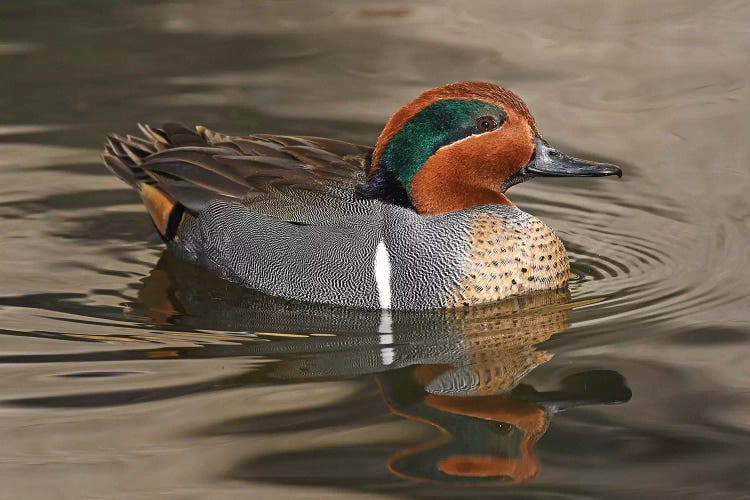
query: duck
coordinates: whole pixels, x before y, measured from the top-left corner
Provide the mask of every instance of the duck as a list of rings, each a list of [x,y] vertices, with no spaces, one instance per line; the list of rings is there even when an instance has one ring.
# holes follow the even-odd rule
[[[506,195],[508,188],[536,177],[579,177],[622,176],[622,170],[615,165],[578,159],[558,151],[542,138],[528,106],[514,92],[490,82],[456,82],[427,90],[392,114],[373,147],[323,137],[262,134],[238,136],[215,132],[201,125],[191,129],[173,122],[157,127],[139,125],[142,136],[109,134],[102,156],[106,168],[137,191],[160,237],[175,255],[240,286],[283,299],[368,309],[407,310],[470,307],[530,293],[567,287],[570,269],[568,255],[559,237],[542,221],[517,207]]]

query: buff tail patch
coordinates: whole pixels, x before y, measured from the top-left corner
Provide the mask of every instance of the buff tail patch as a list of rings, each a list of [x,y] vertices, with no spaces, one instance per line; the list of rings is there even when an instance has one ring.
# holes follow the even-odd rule
[[[171,241],[175,236],[184,215],[184,207],[155,185],[144,183],[139,184],[139,191],[144,204],[157,230],[166,243]]]

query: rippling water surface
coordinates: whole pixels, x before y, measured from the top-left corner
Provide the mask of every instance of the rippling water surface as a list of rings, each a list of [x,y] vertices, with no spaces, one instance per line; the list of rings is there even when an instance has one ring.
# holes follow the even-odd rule
[[[0,467],[1,498],[435,498],[746,498],[750,493],[747,465],[750,447],[749,159],[750,120],[748,2],[648,1],[490,2],[342,2],[140,1],[126,2],[4,0],[0,6]],[[511,198],[557,230],[570,250],[575,278],[568,291],[537,295],[466,311],[387,314],[291,304],[240,290],[165,254],[136,195],[104,170],[97,155],[104,135],[111,131],[134,131],[135,122],[183,121],[231,133],[272,132],[312,134],[371,144],[391,112],[427,87],[463,79],[491,80],[515,89],[528,102],[546,139],[571,153],[623,165],[624,179],[540,180],[512,189]]]

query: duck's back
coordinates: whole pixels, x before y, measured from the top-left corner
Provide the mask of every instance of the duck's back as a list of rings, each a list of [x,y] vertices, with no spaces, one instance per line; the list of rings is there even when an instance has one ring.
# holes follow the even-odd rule
[[[372,148],[341,141],[317,137],[258,134],[246,136],[231,136],[213,132],[199,125],[194,132],[179,124],[166,124],[161,128],[139,125],[144,137],[110,135],[102,157],[110,171],[127,183],[139,190],[143,185],[155,187],[192,212],[200,211],[207,203],[216,199],[241,200],[252,198],[272,190],[287,188],[302,192],[315,192],[347,197],[353,196],[355,188],[364,180]]]

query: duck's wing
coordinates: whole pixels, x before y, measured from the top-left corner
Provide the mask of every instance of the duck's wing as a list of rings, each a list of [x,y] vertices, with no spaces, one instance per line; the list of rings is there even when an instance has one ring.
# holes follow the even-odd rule
[[[228,136],[198,126],[194,131],[178,124],[166,124],[161,128],[140,126],[143,137],[112,135],[108,138],[103,155],[105,163],[113,173],[142,192],[144,184],[150,193],[154,188],[192,213],[198,213],[210,202],[217,199],[227,199],[241,202],[268,215],[282,216],[292,203],[299,210],[302,205],[309,205],[309,197],[352,200],[356,186],[364,180],[372,148],[319,137],[270,135]]]

